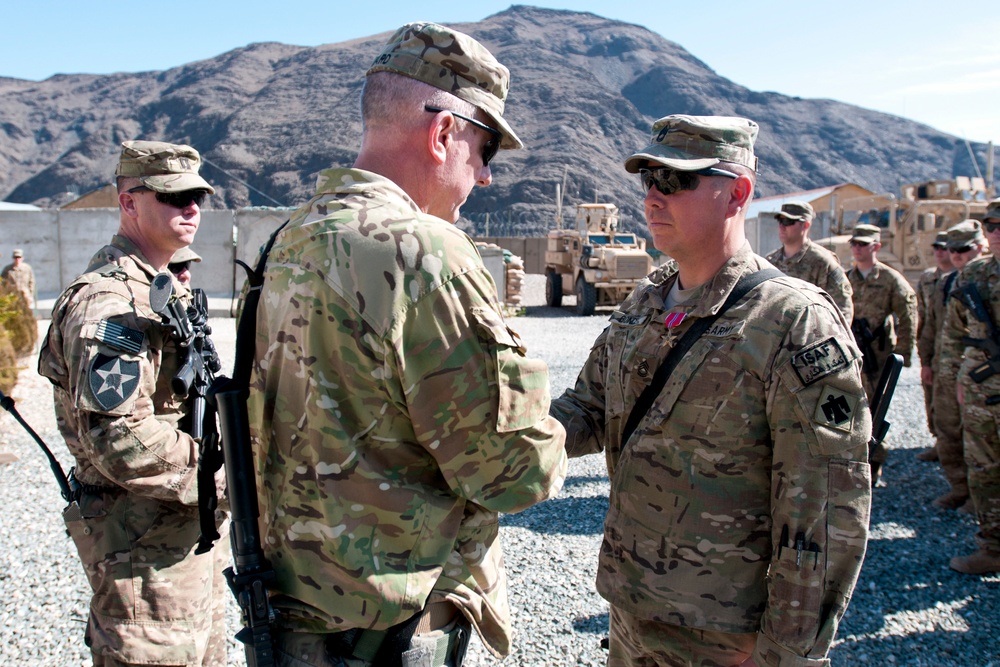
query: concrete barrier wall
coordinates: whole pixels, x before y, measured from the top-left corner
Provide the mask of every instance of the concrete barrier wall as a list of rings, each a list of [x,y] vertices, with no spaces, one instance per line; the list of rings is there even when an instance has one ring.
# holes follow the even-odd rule
[[[7,264],[14,248],[23,248],[26,262],[33,266],[39,301],[55,299],[75,277],[84,271],[95,253],[109,242],[118,229],[119,220],[118,209],[96,208],[31,211],[0,211],[0,266]],[[202,212],[201,225],[192,248],[204,259],[192,267],[192,286],[202,288],[210,298],[231,300],[241,291],[245,274],[233,261],[238,258],[253,268],[260,250],[274,231],[288,218],[293,209],[251,208],[236,210],[207,210]],[[524,259],[526,273],[543,273],[546,238],[489,237],[474,239],[496,244]],[[502,258],[501,254],[499,259],[491,257],[491,268],[503,299]]]

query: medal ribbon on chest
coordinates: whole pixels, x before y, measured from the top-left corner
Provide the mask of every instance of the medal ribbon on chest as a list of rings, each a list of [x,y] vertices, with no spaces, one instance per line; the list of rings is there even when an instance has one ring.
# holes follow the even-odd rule
[[[664,322],[667,329],[671,329],[674,328],[682,323],[686,317],[687,313],[683,312],[671,312],[666,315]]]

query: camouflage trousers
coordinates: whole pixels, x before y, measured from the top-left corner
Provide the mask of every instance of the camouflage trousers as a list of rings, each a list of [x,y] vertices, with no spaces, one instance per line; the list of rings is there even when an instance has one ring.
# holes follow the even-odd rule
[[[610,612],[609,652],[607,667],[733,667],[740,664],[750,656],[757,642],[757,633],[727,633],[673,625],[641,618],[612,606]]]
[[[963,413],[963,431],[966,463],[968,467],[968,480],[970,496],[974,503],[979,526],[977,541],[982,549],[1000,553],[1000,405],[987,405],[986,400],[1000,395],[1000,383],[990,382],[988,386],[979,385],[970,381],[965,384],[965,403]]]
[[[79,554],[93,592],[84,640],[91,651],[95,667],[117,667],[123,665],[149,665],[205,667],[226,664],[225,604],[229,594],[222,570],[230,563],[229,524],[223,512],[217,512],[217,525],[221,538],[209,553],[194,554],[200,532],[196,509],[120,492],[85,493],[64,511],[63,518]]]
[[[935,434],[934,417],[933,392],[933,387],[927,384],[921,383],[924,395],[925,408],[925,412],[927,420],[928,431],[933,435]]]
[[[933,385],[934,425],[935,445],[943,472],[953,491],[959,493],[968,493],[967,468],[964,454],[961,411],[956,394],[956,383],[954,378],[939,378],[936,372]]]

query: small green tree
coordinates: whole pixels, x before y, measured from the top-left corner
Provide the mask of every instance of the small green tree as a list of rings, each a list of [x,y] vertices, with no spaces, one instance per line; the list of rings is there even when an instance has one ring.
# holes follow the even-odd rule
[[[24,367],[18,365],[19,361],[33,352],[37,339],[37,322],[29,305],[22,294],[14,286],[0,280],[0,389],[6,394],[10,393],[17,381],[18,373]]]

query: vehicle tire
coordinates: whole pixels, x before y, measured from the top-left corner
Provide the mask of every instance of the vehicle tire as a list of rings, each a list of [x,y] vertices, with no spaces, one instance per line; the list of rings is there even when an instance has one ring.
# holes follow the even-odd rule
[[[562,304],[562,280],[560,274],[551,271],[546,273],[546,279],[545,294],[547,307],[560,307]]]
[[[582,275],[577,279],[576,288],[577,303],[576,310],[577,314],[583,316],[588,316],[594,314],[596,303],[596,287],[586,281]]]

